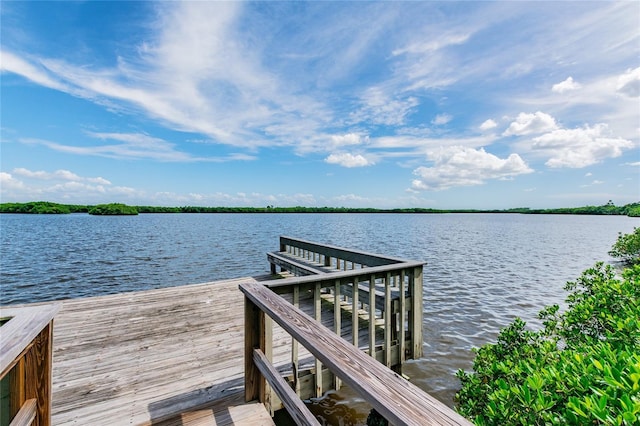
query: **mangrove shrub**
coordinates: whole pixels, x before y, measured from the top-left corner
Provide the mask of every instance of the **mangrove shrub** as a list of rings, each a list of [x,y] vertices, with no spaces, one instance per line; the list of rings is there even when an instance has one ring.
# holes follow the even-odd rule
[[[117,203],[113,203],[109,204],[103,204],[97,205],[92,208],[87,212],[92,215],[138,215],[138,211],[135,207]]]
[[[586,424],[640,425],[640,264],[624,270],[620,278],[611,266],[599,263],[583,273],[579,279],[568,283],[567,311],[561,314],[557,305],[545,308],[540,314],[544,327],[539,331],[528,331],[523,320],[518,319],[501,331],[495,344],[488,344],[477,350],[472,372],[458,371],[462,386],[457,394],[458,412],[479,425],[543,425]]]
[[[640,228],[634,228],[634,232],[629,234],[624,234],[620,233],[609,254],[613,257],[618,258],[624,262],[630,264],[640,263]]]

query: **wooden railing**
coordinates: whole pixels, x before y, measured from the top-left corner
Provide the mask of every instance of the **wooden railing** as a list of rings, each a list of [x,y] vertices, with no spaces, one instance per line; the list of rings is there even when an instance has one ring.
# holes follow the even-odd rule
[[[402,378],[401,373],[404,360],[422,357],[422,279],[423,263],[395,258],[287,237],[280,237],[280,251],[267,253],[274,274],[278,267],[297,276],[256,284],[243,284],[239,287],[245,295],[245,388],[247,400],[259,399],[272,413],[283,405],[299,424],[317,424],[300,399],[319,397],[328,389],[339,389],[342,382],[347,383],[393,424],[468,424],[463,418]],[[291,365],[273,367],[273,325],[274,321],[291,336]],[[300,361],[300,343],[312,357],[311,367],[307,359]],[[306,364],[308,373],[301,377],[301,362]]]
[[[387,265],[406,262],[405,260],[362,251],[327,245],[285,236],[280,236],[280,248],[279,252],[267,254],[269,255],[288,255],[297,257],[299,259],[304,259],[310,263],[316,263],[318,268],[322,268],[322,272],[328,272],[332,269],[345,270]],[[272,272],[275,273],[275,265],[272,261]]]
[[[52,347],[53,317],[60,308],[59,304],[32,307],[0,309],[0,343],[0,366],[2,386],[8,389],[8,401],[3,398],[2,405],[2,421],[14,425],[30,425],[47,426],[51,424]]]
[[[296,307],[301,306],[301,301],[306,299],[313,308],[310,314],[318,321],[322,321],[322,302],[327,301],[332,308],[333,323],[331,327],[337,335],[348,334],[354,346],[363,349],[388,367],[400,372],[405,360],[422,357],[422,272],[424,263],[400,259],[376,254],[317,243],[283,236],[280,240],[280,252],[267,253],[269,261],[295,274],[299,277],[271,281],[265,284],[275,292],[283,296]],[[350,312],[349,330],[343,330],[342,318],[343,311]],[[315,396],[323,394],[322,375],[318,375]],[[292,353],[292,368],[297,371],[296,346],[294,341]],[[366,333],[361,332],[360,323],[366,324]]]
[[[290,386],[272,364],[271,331],[271,322],[274,321],[299,342],[321,363],[328,367],[334,375],[353,389],[393,425],[471,425],[468,421],[443,404],[334,333],[260,283],[246,283],[239,286],[245,297],[245,397],[247,401],[258,400],[269,406],[273,388],[297,425],[315,425],[319,424]]]

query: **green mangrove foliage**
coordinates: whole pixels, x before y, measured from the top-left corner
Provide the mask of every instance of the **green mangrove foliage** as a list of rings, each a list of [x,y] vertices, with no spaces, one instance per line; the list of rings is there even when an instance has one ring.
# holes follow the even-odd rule
[[[620,233],[609,254],[613,257],[618,258],[624,262],[630,264],[636,264],[640,263],[640,228],[634,228],[634,232],[630,234],[624,234]]]
[[[109,204],[96,205],[87,212],[92,215],[138,215],[138,211],[135,207],[117,203],[113,203]]]
[[[417,213],[426,214],[449,213],[509,213],[532,214],[565,214],[588,215],[622,215],[640,217],[640,203],[634,203],[623,206],[616,206],[611,201],[601,206],[587,206],[574,208],[544,209],[516,208],[500,210],[454,209],[409,208],[387,209],[363,208],[331,207],[304,207],[300,206],[286,207],[276,207],[272,206],[260,207],[215,207],[193,206],[170,207],[154,206],[131,206],[139,213],[387,213],[406,214]],[[44,202],[36,202],[34,203],[0,203],[0,213],[66,213],[87,212],[99,206],[73,205],[67,205]]]
[[[72,205],[41,201],[36,202],[20,203],[0,203],[0,213],[10,213],[33,214],[58,214],[81,213],[87,213],[90,207],[85,205]]]
[[[462,386],[457,395],[459,412],[479,425],[540,425],[589,424],[640,425],[640,264],[625,269],[621,277],[617,277],[611,266],[600,263],[583,273],[577,281],[568,283],[566,289],[571,292],[567,299],[568,309],[561,314],[557,305],[546,308],[539,314],[545,325],[541,331],[527,331],[523,321],[518,319],[501,331],[495,344],[488,344],[477,350],[472,372],[458,371]]]

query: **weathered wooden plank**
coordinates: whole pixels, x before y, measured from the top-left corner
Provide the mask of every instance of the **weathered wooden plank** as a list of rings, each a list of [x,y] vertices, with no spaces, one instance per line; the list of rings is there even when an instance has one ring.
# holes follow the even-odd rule
[[[387,273],[384,281],[385,285],[385,308],[383,312],[384,322],[384,363],[389,369],[391,366],[391,339],[392,331],[391,318],[393,314],[391,310],[391,274]]]
[[[388,265],[394,263],[404,262],[404,260],[353,249],[347,249],[340,247],[324,244],[320,244],[296,238],[280,236],[280,246],[290,246],[301,249],[309,250],[326,256],[340,259],[344,259],[368,266],[375,266]],[[340,268],[338,262],[338,270]]]
[[[10,319],[0,329],[2,337],[2,344],[0,347],[0,378],[4,377],[18,360],[26,351],[40,333],[51,321],[60,308],[60,304],[47,304],[49,305],[25,307],[0,307],[0,316],[3,320]]]
[[[12,420],[8,426],[31,426],[36,419],[37,411],[37,400],[35,398],[26,400]]]
[[[53,418],[54,424],[88,424],[101,425],[141,423],[187,410],[195,405],[208,403],[230,392],[242,391],[243,365],[241,361],[244,338],[242,307],[243,298],[237,287],[241,281],[255,281],[252,277],[219,282],[84,299],[63,301],[63,308],[57,318],[54,339],[54,387]],[[283,360],[286,348],[279,348],[273,352],[277,360]],[[274,342],[282,341],[282,336],[275,336]]]
[[[412,345],[411,353],[414,360],[422,357],[423,351],[422,347],[423,341],[422,333],[415,332],[422,329],[423,309],[423,279],[422,275],[423,271],[422,267],[419,268],[413,268],[411,276],[411,297],[411,315],[410,319],[411,323],[410,327],[412,331],[411,339]]]
[[[288,332],[326,365],[346,383],[354,389],[391,423],[398,425],[471,425],[468,421],[440,402],[373,359],[364,354],[328,330],[318,326],[314,320],[299,310],[294,308],[280,297],[265,287],[257,284],[247,283],[240,286],[245,296],[270,316]]]
[[[254,363],[271,386],[275,389],[292,419],[299,425],[318,425],[320,424],[296,394],[283,379],[262,351],[255,349],[252,358]]]
[[[271,252],[267,254],[267,259],[272,265],[276,265],[299,276],[309,275],[313,275],[326,272],[308,264],[304,258],[299,262],[297,257],[291,256],[287,256],[283,253]],[[272,269],[274,273],[276,272]]]

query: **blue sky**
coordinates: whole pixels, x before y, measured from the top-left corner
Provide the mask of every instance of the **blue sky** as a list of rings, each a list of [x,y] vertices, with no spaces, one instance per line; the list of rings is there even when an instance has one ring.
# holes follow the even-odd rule
[[[640,2],[15,2],[1,2],[1,145],[0,198],[4,203],[40,200],[84,204],[119,202],[138,205],[415,207],[460,208],[562,207],[640,202]]]

